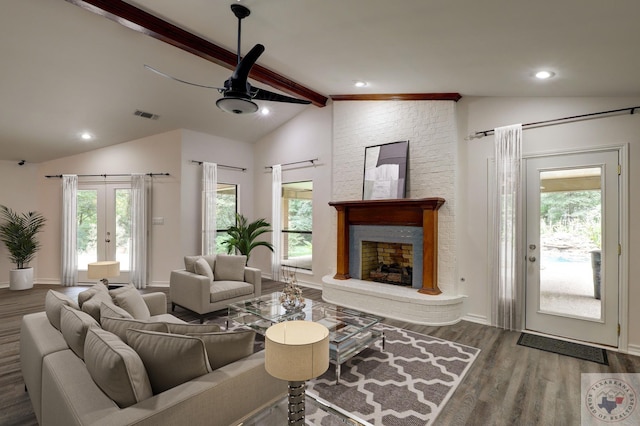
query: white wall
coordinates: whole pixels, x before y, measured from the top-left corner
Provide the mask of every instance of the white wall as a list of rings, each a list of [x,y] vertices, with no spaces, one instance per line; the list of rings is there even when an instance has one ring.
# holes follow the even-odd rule
[[[0,161],[0,204],[10,208],[15,211],[21,213],[32,211],[39,211],[38,200],[36,188],[38,165],[27,163],[22,166],[18,165],[18,161]],[[15,264],[11,263],[8,258],[8,252],[4,244],[0,243],[0,285],[7,285],[9,281],[9,270],[15,268]],[[34,268],[34,272],[37,276],[39,270],[38,265],[38,255],[30,265]],[[44,228],[42,236],[46,233],[50,231],[48,223]]]
[[[252,217],[254,208],[254,181],[253,145],[243,142],[236,141],[188,130],[182,130],[182,151],[181,155],[182,173],[180,208],[182,243],[182,251],[183,255],[201,254],[201,214],[202,166],[192,163],[192,160],[210,162],[230,166],[246,168],[245,172],[222,167],[218,167],[218,183],[238,184],[238,211],[248,217]],[[180,262],[176,267],[182,267]]]
[[[42,240],[44,246],[38,256],[38,269],[35,281],[42,283],[59,283],[61,272],[60,246],[61,242],[61,180],[57,178],[47,179],[44,175],[73,174],[108,174],[153,173],[171,173],[168,177],[153,177],[153,184],[151,208],[152,216],[164,218],[164,225],[152,225],[150,234],[149,261],[149,280],[151,284],[168,283],[171,266],[176,264],[181,255],[180,245],[175,243],[180,241],[179,211],[180,189],[180,151],[181,135],[180,131],[173,131],[76,155],[41,163],[38,172],[37,180],[38,208],[48,218],[47,231]]]
[[[483,98],[467,97],[458,102],[461,160],[460,191],[466,207],[459,210],[460,235],[459,274],[466,279],[461,285],[461,292],[469,296],[465,306],[467,314],[479,321],[488,321],[490,313],[489,289],[487,279],[487,161],[493,154],[493,136],[465,141],[465,136],[473,132],[516,123],[525,123],[640,105],[640,98]],[[622,330],[622,334],[627,333],[630,347],[638,347],[640,341],[640,311],[634,308],[640,301],[640,288],[636,282],[640,274],[640,263],[636,261],[640,255],[640,197],[637,190],[637,183],[640,179],[640,114],[595,119],[528,130],[523,131],[523,155],[573,149],[577,150],[606,146],[629,144],[629,178],[630,182],[629,205],[629,247],[622,247],[629,252],[629,293],[626,297],[630,308],[628,318],[629,330]]]
[[[265,218],[272,224],[271,209],[271,170],[264,167],[279,164],[319,158],[315,165],[305,164],[283,167],[282,182],[313,181],[313,274],[298,273],[297,277],[299,281],[321,286],[322,276],[331,272],[335,265],[335,245],[330,237],[337,231],[331,226],[331,208],[328,204],[331,199],[331,139],[332,105],[322,108],[309,108],[299,115],[257,143],[254,152],[255,215],[252,219]],[[262,270],[263,275],[271,276],[271,252],[264,248],[258,248],[251,255],[252,262]]]
[[[362,193],[365,147],[409,139],[409,157],[407,175],[408,180],[406,198],[421,198],[440,197],[446,199],[439,211],[438,248],[438,286],[445,293],[457,295],[457,252],[456,243],[457,185],[458,154],[455,101],[342,101],[334,103],[333,152],[333,199],[337,201],[362,200]],[[332,254],[335,258],[336,244],[334,232]]]

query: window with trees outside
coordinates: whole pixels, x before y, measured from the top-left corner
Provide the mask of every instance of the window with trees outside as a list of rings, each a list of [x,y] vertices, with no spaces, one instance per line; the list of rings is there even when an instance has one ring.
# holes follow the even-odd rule
[[[224,244],[228,237],[228,229],[235,224],[237,208],[237,185],[233,184],[217,183],[216,208],[216,253],[226,253],[226,247]]]
[[[282,184],[282,212],[283,216],[282,229],[282,265],[289,266],[294,268],[312,270],[312,213],[313,185],[312,181],[301,181],[303,182],[285,183]]]

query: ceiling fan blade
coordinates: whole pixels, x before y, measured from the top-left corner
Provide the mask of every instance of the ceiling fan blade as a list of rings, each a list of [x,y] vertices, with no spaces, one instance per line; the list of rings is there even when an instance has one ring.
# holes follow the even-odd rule
[[[264,52],[265,48],[262,44],[256,44],[242,59],[238,64],[231,77],[232,85],[234,90],[247,90],[246,85],[249,73],[251,69],[261,54]]]
[[[226,89],[213,86],[204,85],[187,81],[177,78],[165,73],[158,70],[150,66],[145,64],[144,67],[149,70],[163,77],[182,83],[198,87],[206,88],[211,89],[215,89],[221,93],[225,91]]]
[[[252,92],[254,92],[252,99],[257,100],[280,102],[302,104],[310,104],[312,101],[301,99],[295,98],[261,89],[256,87],[252,87]]]

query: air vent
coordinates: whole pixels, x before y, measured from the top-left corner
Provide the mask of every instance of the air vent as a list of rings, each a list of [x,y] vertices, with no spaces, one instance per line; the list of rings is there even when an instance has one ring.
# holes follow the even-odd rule
[[[153,114],[148,112],[137,110],[134,113],[134,115],[139,116],[143,118],[155,120],[159,119],[159,115]]]

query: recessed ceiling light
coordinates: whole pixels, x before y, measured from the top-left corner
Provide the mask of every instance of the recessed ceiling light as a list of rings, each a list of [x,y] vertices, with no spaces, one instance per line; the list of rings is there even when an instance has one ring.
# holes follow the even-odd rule
[[[262,115],[266,115],[265,116],[270,114],[270,109],[266,107],[262,107],[260,111]]]
[[[556,74],[550,71],[542,70],[535,73],[535,78],[543,80],[548,79],[554,76]]]
[[[363,81],[354,81],[354,86],[360,88],[365,87],[369,84],[367,82]]]
[[[82,132],[80,136],[82,140],[88,141],[89,140],[93,139],[93,135],[87,132]]]

